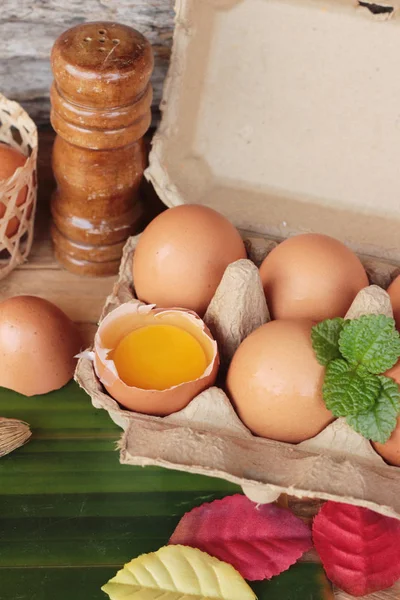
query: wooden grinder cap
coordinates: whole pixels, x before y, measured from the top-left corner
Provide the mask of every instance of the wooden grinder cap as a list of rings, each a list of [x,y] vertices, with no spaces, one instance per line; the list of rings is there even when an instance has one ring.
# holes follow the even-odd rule
[[[78,25],[68,30],[59,37],[53,47],[51,57],[52,69],[59,93],[67,100],[81,106],[97,108],[114,108],[129,105],[145,92],[153,69],[153,56],[151,46],[144,36],[130,27],[115,23],[105,22],[96,22]]]

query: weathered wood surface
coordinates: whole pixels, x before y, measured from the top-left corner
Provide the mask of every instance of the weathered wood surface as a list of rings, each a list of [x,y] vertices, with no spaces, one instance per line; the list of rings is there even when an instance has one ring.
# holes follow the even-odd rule
[[[116,21],[135,27],[149,39],[153,46],[155,57],[155,68],[153,76],[155,114],[160,101],[162,86],[168,65],[172,40],[173,24],[173,0],[0,0],[0,91],[8,97],[21,103],[38,123],[47,122],[49,117],[49,89],[52,78],[49,61],[50,50],[56,38],[66,29],[82,22],[99,20]]]

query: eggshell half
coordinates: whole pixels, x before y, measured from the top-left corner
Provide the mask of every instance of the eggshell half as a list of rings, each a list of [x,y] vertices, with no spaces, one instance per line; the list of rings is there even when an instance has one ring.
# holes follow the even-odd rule
[[[382,444],[373,441],[372,444],[377,453],[387,462],[392,465],[400,467],[400,415],[397,420],[397,425],[390,438],[386,443]],[[400,385],[400,360],[393,368],[387,371],[385,375],[395,380],[398,385]]]
[[[367,275],[359,258],[341,242],[326,235],[314,234],[302,234],[288,239],[277,246],[265,259],[260,268],[260,273],[268,306],[274,319],[309,319],[316,322],[331,318],[344,316],[358,292],[369,284]]]
[[[325,369],[317,362],[311,343],[311,321],[299,320],[280,320],[268,323],[255,330],[239,347],[234,356],[227,375],[227,390],[241,420],[256,435],[283,442],[298,443],[315,436],[334,420],[332,413],[326,408],[322,398],[322,387]]]
[[[81,349],[81,337],[72,321],[56,306],[42,298],[30,296],[16,296],[0,303],[0,386],[11,389],[27,396],[44,394],[64,386],[73,376],[77,361],[75,357]]]
[[[203,316],[221,280],[227,266],[237,260],[246,258],[246,250],[239,232],[225,217],[208,207],[195,205],[183,205],[169,209],[158,216],[148,226],[140,237],[133,259],[133,280],[138,298],[144,302],[166,308],[179,306],[193,311]]]
[[[145,305],[138,301],[132,301],[123,304],[111,312],[101,323],[95,337],[94,352],[94,364],[97,376],[112,397],[128,409],[141,413],[162,416],[168,415],[182,409],[196,396],[214,383],[217,375],[219,364],[217,345],[203,321],[194,313],[180,309],[157,309],[152,305]],[[185,330],[198,340],[205,351],[208,361],[208,367],[202,376],[194,381],[186,382],[163,391],[157,390],[145,390],[126,385],[120,378],[114,363],[109,356],[123,338],[136,328],[155,323],[176,325]]]

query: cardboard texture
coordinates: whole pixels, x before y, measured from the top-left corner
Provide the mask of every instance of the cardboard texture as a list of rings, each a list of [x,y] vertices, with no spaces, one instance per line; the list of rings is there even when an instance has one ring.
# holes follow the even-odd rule
[[[386,288],[399,271],[400,247],[398,243],[400,182],[397,173],[397,158],[400,154],[400,83],[397,66],[400,44],[400,28],[396,18],[397,0],[382,11],[347,0],[178,0],[172,61],[164,91],[162,124],[156,134],[147,175],[165,204],[202,203],[219,210],[244,231],[249,258],[258,266],[279,238],[310,230],[333,235],[361,253],[371,283]],[[203,392],[183,410],[163,419],[125,411],[105,393],[96,376],[90,354],[80,359],[75,378],[91,396],[94,406],[108,410],[110,417],[125,430],[120,443],[121,461],[126,464],[155,465],[218,477],[237,483],[254,502],[273,502],[282,492],[297,497],[328,499],[364,506],[400,520],[400,468],[388,467],[367,442],[339,419],[314,438],[296,446],[254,437],[239,420],[223,390],[215,387]],[[228,362],[242,335],[270,318],[258,290],[259,283],[248,260],[230,266],[205,318],[217,335],[223,360]],[[121,303],[134,298],[131,263],[136,239],[131,237],[125,248],[119,279],[106,303],[103,316]],[[370,287],[360,293],[350,310],[349,317],[378,312],[392,314],[387,294],[380,288]],[[246,297],[250,288],[257,299],[252,307]],[[228,304],[233,327],[228,326],[225,311]]]
[[[75,378],[91,397],[94,406],[108,411],[111,418],[125,430],[120,442],[120,457],[122,464],[153,465],[223,478],[240,485],[247,496],[255,502],[264,503],[275,501],[282,492],[294,496],[335,500],[367,507],[386,515],[400,519],[400,468],[387,466],[364,438],[348,427],[343,419],[338,419],[313,439],[294,445],[254,437],[239,419],[223,390],[215,386],[201,393],[185,409],[166,417],[154,417],[125,410],[106,393],[95,372],[92,352],[87,352],[79,361]],[[248,310],[248,304],[242,301],[218,301],[227,294],[227,281],[231,283],[231,292],[236,299],[239,291],[255,288],[261,283],[255,279],[253,268],[243,269],[251,260],[241,260],[230,265],[210,305],[213,309],[214,323],[226,323],[229,316],[231,328],[218,328],[220,353],[227,360],[236,345],[240,343],[237,332],[251,331],[253,326],[268,318],[264,304],[255,298],[256,313]],[[135,296],[132,275],[132,259],[138,236],[127,241],[121,265],[119,278],[105,306],[102,318],[122,303],[134,300]],[[387,293],[375,284],[360,291],[349,310],[347,317],[356,318],[364,314],[393,314]],[[378,280],[382,262],[370,260],[370,267]],[[259,248],[273,248],[260,238]],[[252,237],[253,248],[257,246],[256,238]]]
[[[209,305],[204,317],[204,321],[212,333],[218,345],[222,367],[228,366],[241,342],[257,328],[270,321],[270,317],[263,288],[258,269],[251,260],[241,259],[228,266],[213,298]],[[245,315],[245,319],[232,320],[232,315]]]
[[[176,6],[176,26],[171,64],[164,90],[162,123],[156,135],[147,174],[162,199],[169,207],[183,202],[206,204],[223,213],[239,228],[284,238],[296,232],[317,231],[338,238],[362,254],[400,260],[400,247],[398,243],[400,182],[397,163],[400,150],[400,128],[398,60],[400,49],[400,23],[397,17],[398,1],[376,1],[371,9],[353,0],[178,0]],[[381,6],[395,9],[391,12],[372,14]]]

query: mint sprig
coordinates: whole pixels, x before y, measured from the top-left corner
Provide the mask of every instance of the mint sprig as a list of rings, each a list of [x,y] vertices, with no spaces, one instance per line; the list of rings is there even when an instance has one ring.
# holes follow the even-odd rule
[[[371,374],[380,374],[386,371],[395,365],[400,355],[400,336],[396,329],[394,320],[384,315],[365,315],[357,319],[347,322],[345,327],[340,334],[339,341],[340,354],[352,365],[363,365]]]
[[[339,318],[327,320],[313,327],[311,335],[312,343],[318,362],[327,367],[322,392],[326,406],[336,417],[345,417],[349,425],[367,439],[383,443],[389,439],[397,423],[397,418],[400,412],[400,394],[399,387],[395,381],[387,377],[379,375],[392,367],[400,359],[400,336],[396,329],[394,320],[384,315],[365,315],[360,318],[348,321]]]
[[[332,361],[328,364],[323,388],[323,398],[328,409],[337,417],[345,417],[370,410],[374,405],[380,394],[381,388],[380,383],[377,377],[353,368],[344,359],[337,359]]]
[[[311,332],[312,344],[318,361],[322,366],[327,366],[330,361],[341,358],[341,355],[339,347],[339,337],[345,323],[345,320],[341,318],[333,318],[335,319],[326,320],[313,327]]]
[[[381,443],[385,443],[390,437],[397,424],[397,418],[400,411],[400,396],[399,387],[395,381],[385,376],[376,377],[381,381],[380,394],[373,406],[366,412],[348,416],[346,420],[349,425],[356,431],[368,439]]]

